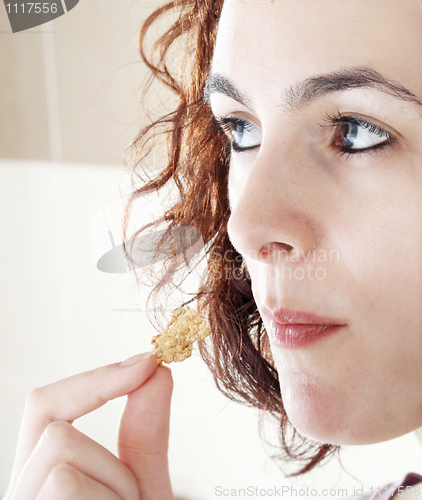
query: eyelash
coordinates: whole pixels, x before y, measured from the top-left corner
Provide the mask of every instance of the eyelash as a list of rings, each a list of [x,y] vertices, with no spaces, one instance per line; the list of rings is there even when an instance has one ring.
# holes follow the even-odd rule
[[[340,128],[339,126],[345,123],[355,124],[382,138],[387,135],[388,139],[381,143],[368,148],[355,150],[345,147],[332,146],[340,156],[346,156],[347,158],[359,156],[367,154],[376,154],[380,151],[388,148],[394,145],[396,141],[394,137],[387,131],[374,124],[353,116],[344,115],[339,111],[334,115],[327,114],[324,119],[330,125],[319,125],[322,127],[326,127],[334,129]],[[236,117],[216,117],[217,123],[226,134],[230,135],[232,130],[232,126],[242,126],[246,130],[250,130],[253,125],[249,122]],[[228,138],[232,151],[236,154],[241,154],[250,150],[254,149],[259,146],[253,146],[246,148],[239,148],[230,137]]]
[[[389,148],[395,144],[396,140],[389,132],[374,124],[360,118],[342,114],[338,109],[336,114],[332,116],[327,114],[324,120],[330,124],[326,126],[321,124],[321,127],[327,127],[335,129],[344,123],[348,123],[357,125],[380,137],[388,136],[388,139],[383,142],[367,148],[354,150],[346,147],[341,147],[331,146],[337,149],[337,154],[349,158],[353,156],[355,157],[363,155],[376,154],[383,150]]]
[[[224,132],[228,135],[230,135],[232,131],[231,125],[235,126],[234,127],[238,125],[243,126],[245,130],[250,130],[253,125],[249,122],[239,118],[233,117],[229,117],[225,118],[221,117],[216,117],[217,123],[222,130]],[[229,142],[231,146],[232,151],[237,154],[243,153],[253,149],[258,146],[253,146],[245,148],[241,148],[236,146],[235,142],[228,137]]]

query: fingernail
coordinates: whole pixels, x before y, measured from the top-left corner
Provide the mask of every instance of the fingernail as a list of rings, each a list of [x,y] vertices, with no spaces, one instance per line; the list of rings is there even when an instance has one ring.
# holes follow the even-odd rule
[[[127,367],[132,366],[138,363],[143,362],[150,358],[153,354],[152,350],[149,352],[143,353],[135,355],[123,361],[118,364],[119,367]]]

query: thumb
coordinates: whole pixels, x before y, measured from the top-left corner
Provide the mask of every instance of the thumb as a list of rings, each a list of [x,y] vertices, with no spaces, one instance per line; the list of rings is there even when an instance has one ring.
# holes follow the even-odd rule
[[[141,498],[145,500],[173,500],[168,467],[168,448],[170,411],[173,383],[170,368],[160,366],[148,380],[140,387],[129,394],[120,422],[118,441],[119,458],[133,473],[137,479]]]

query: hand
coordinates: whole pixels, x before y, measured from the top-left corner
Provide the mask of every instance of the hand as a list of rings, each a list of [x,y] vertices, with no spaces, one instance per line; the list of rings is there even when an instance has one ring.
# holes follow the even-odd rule
[[[125,363],[108,365],[60,381],[32,391],[27,399],[11,481],[4,500],[175,500],[171,489],[167,457],[169,430],[170,404],[173,384],[170,369],[163,367],[157,367],[154,355],[144,355],[135,356]],[[120,423],[118,439],[118,452],[119,458],[72,426],[74,420],[102,406],[108,401],[128,394],[126,405]]]

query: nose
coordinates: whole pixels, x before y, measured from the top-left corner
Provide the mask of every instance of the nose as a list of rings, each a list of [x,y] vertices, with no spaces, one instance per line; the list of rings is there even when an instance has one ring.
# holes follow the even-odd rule
[[[270,155],[268,151],[264,156],[262,149],[251,168],[245,170],[238,166],[230,167],[228,187],[231,213],[228,223],[228,234],[231,242],[238,252],[247,258],[269,262],[282,252],[284,261],[294,257],[296,262],[301,262],[318,246],[322,233],[322,228],[316,217],[316,194],[317,187],[308,169],[301,168],[301,161],[296,154]]]

